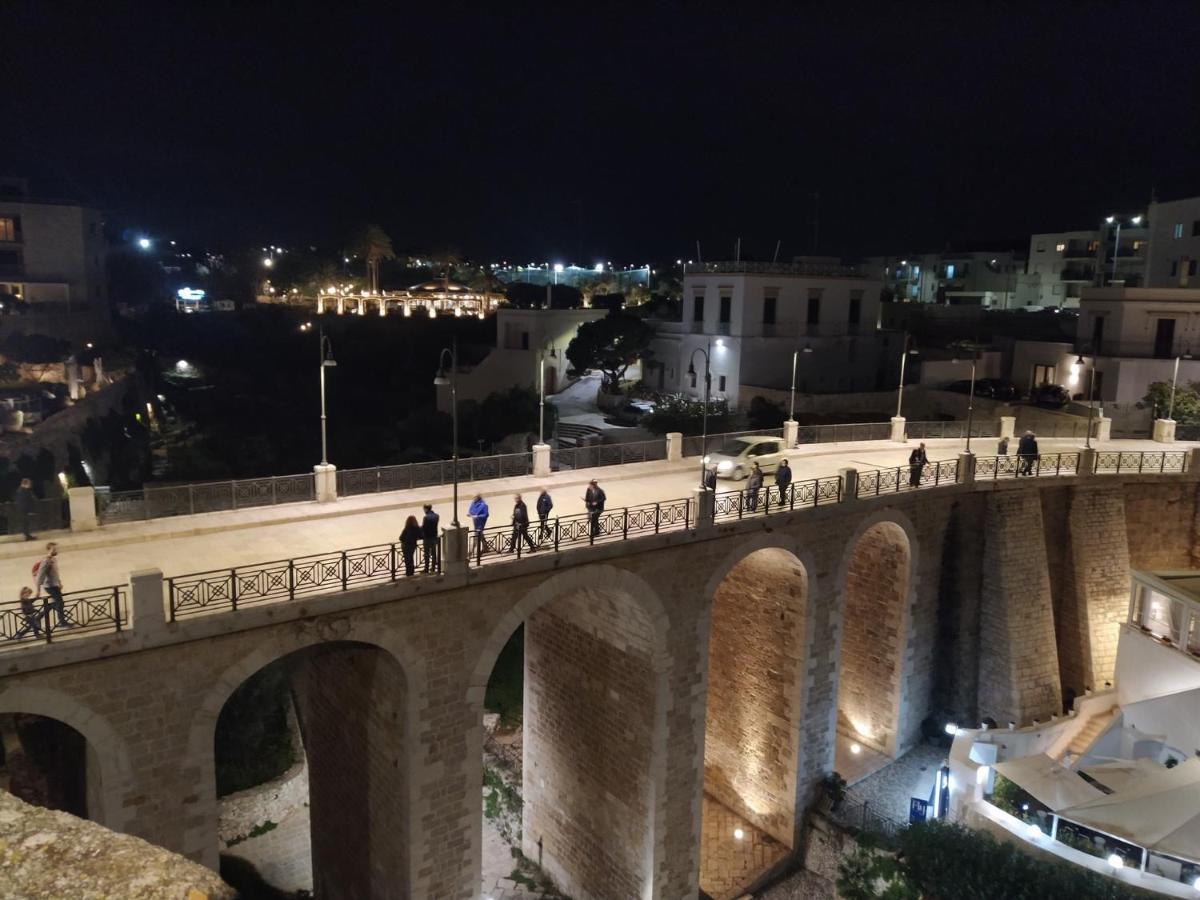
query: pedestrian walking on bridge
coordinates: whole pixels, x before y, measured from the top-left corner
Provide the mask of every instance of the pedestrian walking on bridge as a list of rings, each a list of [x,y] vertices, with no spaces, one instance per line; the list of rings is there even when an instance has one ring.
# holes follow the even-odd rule
[[[746,490],[749,510],[753,512],[757,509],[759,493],[763,485],[763,473],[759,465],[756,461],[748,478]]]
[[[924,443],[922,441],[918,447],[914,449],[910,455],[909,462],[910,470],[909,487],[919,487],[924,467],[928,464],[928,459]]]
[[[792,471],[787,459],[782,459],[775,473],[775,483],[778,488],[779,496],[779,503],[781,506],[785,504],[788,490],[792,480]]]
[[[593,478],[590,482],[584,497],[585,505],[588,512],[591,537],[595,538],[600,532],[600,517],[604,510],[606,501],[606,494],[598,485],[597,481]]]
[[[527,507],[520,494],[516,494],[514,500],[514,507],[512,517],[513,528],[510,543],[509,552],[519,552],[519,541],[523,540],[528,547],[530,552],[535,552],[537,548],[528,532],[529,524],[529,516]]]
[[[424,513],[421,525],[424,554],[424,572],[439,571],[439,537],[438,532],[440,517],[433,509],[431,504],[425,504],[423,508]]]

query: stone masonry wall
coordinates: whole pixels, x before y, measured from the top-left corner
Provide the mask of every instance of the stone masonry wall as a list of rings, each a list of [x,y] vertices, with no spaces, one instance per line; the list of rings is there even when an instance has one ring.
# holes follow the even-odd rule
[[[1060,682],[1064,696],[1064,702],[1082,693],[1084,685],[1090,683],[1087,676],[1087,650],[1084,632],[1086,625],[1086,612],[1082,610],[1075,586],[1075,568],[1073,564],[1070,521],[1071,499],[1071,487],[1062,487],[1040,492],[1044,542],[1049,579],[1059,667]]]
[[[1040,501],[1037,492],[1025,490],[1005,490],[989,495],[987,505],[979,669],[979,703],[981,717],[991,717],[1002,726],[1010,721],[1024,725],[1034,718],[1045,720],[1061,709],[1061,689]]]
[[[803,660],[806,576],[800,562],[787,551],[770,548],[756,551],[739,563],[722,581],[714,596],[709,637],[709,665],[705,741],[705,791],[720,803],[790,847],[794,838],[796,757],[799,734],[799,682]]]
[[[848,567],[846,582],[838,710],[839,728],[883,752],[894,753],[898,727],[897,712],[904,644],[903,625],[907,617],[905,607],[909,577],[909,556],[906,538],[896,525],[882,524],[871,527],[858,541]]]
[[[1129,558],[1132,567],[1146,570],[1190,568],[1200,566],[1200,532],[1196,521],[1200,511],[1197,502],[1197,483],[1192,481],[1171,480],[1157,483],[1138,483],[1123,486]]]
[[[579,594],[542,607],[527,620],[526,632],[523,788],[523,852],[538,862],[563,892],[576,897],[642,897],[652,877],[647,851],[653,829],[651,767],[655,693],[647,638],[650,627],[635,605],[598,594]]]
[[[314,894],[324,897],[369,897],[381,900],[409,899],[407,775],[404,676],[398,664],[379,648],[343,643],[335,643],[300,652],[289,663],[309,770],[309,793]]]
[[[947,722],[976,723],[978,719],[978,677],[979,629],[985,502],[981,495],[966,495],[951,508],[942,548],[943,560],[938,596],[937,643],[949,665],[938,666],[935,684],[935,705]]]

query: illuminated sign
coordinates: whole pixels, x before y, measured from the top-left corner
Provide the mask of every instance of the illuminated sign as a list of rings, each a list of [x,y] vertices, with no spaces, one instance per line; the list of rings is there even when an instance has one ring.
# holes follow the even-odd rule
[[[177,295],[180,300],[189,301],[200,301],[204,299],[206,295],[205,291],[201,289],[196,289],[184,287],[177,290]]]

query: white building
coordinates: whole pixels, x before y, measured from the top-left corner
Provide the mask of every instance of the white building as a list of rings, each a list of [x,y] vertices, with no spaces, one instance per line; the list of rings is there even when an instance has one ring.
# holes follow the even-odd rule
[[[1026,262],[1022,254],[1011,249],[981,249],[871,258],[867,261],[868,271],[881,274],[885,287],[898,301],[978,306],[1003,309],[1028,305],[1036,299],[1027,289]]]
[[[1145,285],[1152,287],[1200,287],[1200,279],[1197,272],[1197,261],[1200,257],[1200,196],[1176,201],[1151,203],[1148,212],[1149,245],[1145,263]]]
[[[103,218],[100,211],[64,202],[36,199],[30,196],[27,183],[22,179],[0,179],[0,292],[14,296],[29,304],[35,313],[39,307],[53,306],[82,308],[90,304],[107,307]]]
[[[878,326],[882,281],[878,276],[828,260],[807,260],[790,263],[712,262],[689,266],[683,281],[682,322],[654,322],[657,333],[643,378],[652,389],[703,396],[704,357],[695,350],[711,350],[712,398],[724,398],[735,408],[743,385],[783,388],[790,386],[794,351],[803,351],[798,360],[796,388],[802,392],[846,392],[878,389],[884,384],[885,362],[881,359]],[[694,357],[697,376],[686,374]]]

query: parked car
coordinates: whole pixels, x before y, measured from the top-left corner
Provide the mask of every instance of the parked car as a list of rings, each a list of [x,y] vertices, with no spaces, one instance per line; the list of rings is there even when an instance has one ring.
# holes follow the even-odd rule
[[[610,424],[632,427],[639,425],[643,417],[647,414],[647,410],[640,406],[630,403],[612,412],[605,419]]]
[[[1031,400],[1035,405],[1048,408],[1060,408],[1066,406],[1071,399],[1066,389],[1059,385],[1053,384],[1043,384],[1036,387],[1031,394]]]
[[[756,461],[764,473],[774,472],[785,455],[783,439],[764,436],[747,436],[731,439],[716,451],[704,456],[705,465],[716,464],[718,477],[739,480],[748,478],[753,466]]]
[[[983,396],[1002,401],[1010,401],[1020,399],[1021,393],[1014,383],[1003,379],[987,378],[981,380],[977,383],[976,390],[977,395]]]
[[[960,380],[947,385],[942,389],[947,391],[965,394],[969,394],[971,389],[971,380]]]

